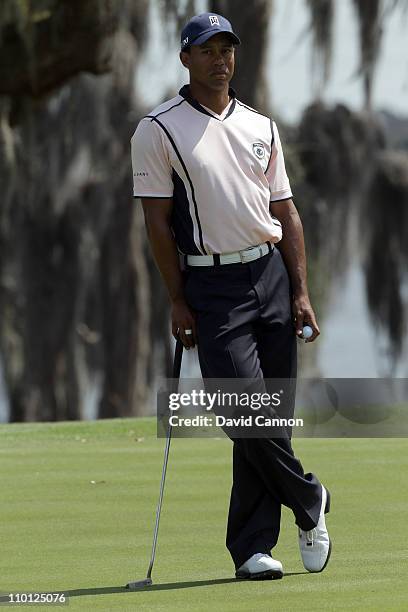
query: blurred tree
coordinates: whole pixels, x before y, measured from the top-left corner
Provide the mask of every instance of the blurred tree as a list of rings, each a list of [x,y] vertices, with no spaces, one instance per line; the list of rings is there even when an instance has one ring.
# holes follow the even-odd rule
[[[389,342],[390,374],[394,373],[395,365],[402,353],[407,322],[407,311],[402,289],[407,281],[408,238],[406,218],[408,167],[405,153],[386,150],[386,133],[374,115],[360,116],[340,106],[331,111],[316,103],[304,112],[297,137],[305,180],[300,189],[310,202],[304,208],[305,234],[312,233],[314,241],[336,225],[360,227],[361,237],[357,249],[361,249],[366,283],[368,308],[374,327],[384,332]],[[372,95],[375,71],[381,49],[381,41],[388,17],[397,9],[406,14],[408,2],[404,0],[352,0],[359,25],[360,59],[360,73],[363,79],[365,110],[372,110]],[[330,0],[307,0],[314,37],[315,54],[320,58],[321,89],[315,92],[318,99],[330,72],[333,12]],[[312,256],[319,254],[319,259],[324,259],[323,268],[332,260],[331,268],[339,272],[348,265],[346,242],[333,243],[328,251],[320,239]],[[345,238],[349,241],[355,231],[347,231]],[[330,251],[337,246],[337,252],[330,256]]]
[[[373,178],[368,187],[360,213],[360,227],[365,229],[362,235],[364,247],[364,268],[370,316],[375,330],[385,331],[389,340],[388,353],[388,370],[382,375],[395,376],[395,368],[403,350],[406,339],[408,298],[405,291],[408,281],[408,152],[387,150],[378,157],[374,169]]]
[[[71,0],[9,0],[0,4],[0,106],[1,146],[0,171],[2,190],[0,213],[0,341],[10,405],[10,420],[70,419],[84,417],[86,398],[92,383],[101,388],[100,416],[125,415],[140,411],[147,396],[149,379],[156,366],[165,368],[167,334],[158,335],[150,322],[151,284],[150,263],[145,253],[144,229],[140,213],[130,200],[131,178],[129,142],[137,118],[132,109],[134,72],[146,35],[147,1]],[[161,301],[161,291],[155,287],[155,299]],[[106,76],[93,77],[82,72],[86,71]],[[160,364],[152,363],[160,355]]]
[[[97,74],[108,72],[112,65],[112,54],[115,36],[119,29],[120,13],[125,14],[132,10],[133,31],[139,37],[144,34],[143,19],[143,3],[128,3],[126,11],[108,1],[92,0],[85,2],[78,0],[65,1],[53,0],[5,0],[0,6],[1,39],[0,94],[14,95],[43,95],[61,85],[70,77],[84,70]]]

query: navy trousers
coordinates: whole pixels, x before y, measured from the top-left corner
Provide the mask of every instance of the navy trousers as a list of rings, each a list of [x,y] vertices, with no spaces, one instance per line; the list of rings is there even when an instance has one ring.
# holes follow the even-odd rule
[[[200,367],[204,379],[225,378],[295,378],[297,365],[296,337],[292,319],[290,281],[280,251],[275,247],[271,253],[253,262],[210,267],[188,267],[185,274],[185,297],[196,315]],[[289,432],[277,438],[233,438],[233,480],[228,519],[226,543],[236,567],[240,567],[253,553],[263,552],[269,554],[278,541],[282,503],[292,509],[297,525],[304,530],[310,530],[317,524],[321,505],[321,485],[312,473],[305,474],[301,464],[293,453]]]

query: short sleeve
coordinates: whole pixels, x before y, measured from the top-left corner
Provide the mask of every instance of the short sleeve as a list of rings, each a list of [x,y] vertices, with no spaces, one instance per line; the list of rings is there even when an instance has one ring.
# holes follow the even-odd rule
[[[133,175],[133,191],[134,197],[156,197],[171,198],[173,194],[172,169],[170,163],[165,141],[160,128],[152,121],[148,119],[142,119],[138,125],[131,139],[131,151]]]
[[[269,183],[270,189],[270,201],[276,201],[293,198],[289,180],[286,171],[282,147],[278,131],[275,122],[271,122],[273,139],[271,156],[266,173],[266,177]]]

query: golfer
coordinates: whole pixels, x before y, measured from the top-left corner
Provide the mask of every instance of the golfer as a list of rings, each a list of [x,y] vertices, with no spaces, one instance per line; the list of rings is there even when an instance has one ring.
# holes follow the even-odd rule
[[[132,138],[132,159],[135,197],[141,198],[152,251],[170,296],[173,335],[180,338],[187,349],[197,346],[203,378],[289,379],[296,376],[296,335],[301,335],[305,323],[314,329],[309,343],[317,338],[319,330],[308,295],[303,230],[292,196],[277,126],[274,122],[238,99],[229,84],[234,72],[235,48],[240,42],[229,21],[219,14],[205,13],[192,18],[182,30],[180,60],[189,73],[189,84],[182,87],[178,95],[157,107],[141,120]],[[298,527],[300,551],[305,568],[311,572],[323,571],[329,559],[331,546],[325,522],[330,503],[329,493],[313,473],[305,473],[291,446],[287,435],[275,438],[233,438],[233,481],[228,520],[226,544],[234,562],[237,578],[262,579],[283,577],[282,563],[270,555],[278,540],[282,503],[292,510]]]

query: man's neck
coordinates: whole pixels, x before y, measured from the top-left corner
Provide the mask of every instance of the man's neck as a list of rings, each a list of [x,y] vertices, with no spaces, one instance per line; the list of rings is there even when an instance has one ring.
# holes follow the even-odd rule
[[[190,83],[190,90],[192,97],[202,105],[210,109],[217,114],[221,115],[229,103],[230,102],[229,93],[229,87],[227,83],[226,87],[220,91],[214,91],[203,87],[196,83]]]

